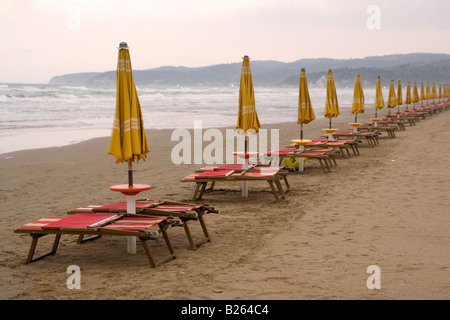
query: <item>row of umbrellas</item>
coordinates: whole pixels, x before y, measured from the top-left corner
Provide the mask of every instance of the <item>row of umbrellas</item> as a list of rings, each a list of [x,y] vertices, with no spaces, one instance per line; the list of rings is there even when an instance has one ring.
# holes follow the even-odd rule
[[[116,109],[114,124],[108,152],[115,157],[117,163],[128,162],[128,186],[133,187],[133,174],[132,163],[141,160],[146,160],[146,154],[150,151],[144,127],[141,108],[133,77],[129,51],[127,43],[121,43],[119,47],[119,53],[117,70]],[[255,98],[249,57],[244,55],[243,60],[240,83],[238,116],[236,131],[240,134],[257,134],[261,126],[255,107]],[[303,125],[315,120],[315,116],[310,99],[305,69],[302,67],[300,75],[298,108],[298,116],[297,123],[301,125],[300,137],[303,141]],[[408,81],[405,104],[415,103],[424,100],[446,97],[450,97],[450,85],[439,86],[439,93],[434,83],[431,90],[428,82],[425,89],[422,82],[420,96],[415,82],[412,92]],[[332,128],[332,119],[337,117],[340,113],[333,71],[328,70],[326,100],[324,116],[329,119],[329,128]],[[356,123],[358,114],[364,113],[364,95],[360,73],[356,74],[352,112],[355,116]],[[399,80],[396,95],[393,79],[390,85],[389,97],[386,107],[391,108],[402,105],[402,88]],[[377,118],[377,112],[385,106],[382,92],[380,76],[376,83],[375,116]],[[245,143],[244,153],[247,153],[247,143]]]
[[[407,109],[409,104],[432,99],[441,99],[445,97],[450,97],[450,86],[446,85],[442,86],[440,84],[438,93],[435,83],[432,84],[432,90],[427,82],[426,91],[422,82],[421,87],[420,97],[419,95],[416,82],[411,95],[411,87],[409,81],[406,89],[406,96],[405,103]],[[307,124],[315,119],[314,113],[309,96],[305,71],[305,69],[301,68],[299,100],[298,104],[299,110],[297,123],[301,125],[301,140],[303,140],[303,124]],[[336,118],[340,113],[336,91],[335,83],[332,70],[328,70],[326,99],[324,116],[329,119],[329,129],[332,129],[332,118]],[[355,115],[355,123],[357,123],[358,114],[365,113],[365,98],[360,74],[358,73],[355,80],[353,103],[351,112]],[[394,80],[391,80],[388,100],[387,105],[390,114],[392,108],[398,107],[398,111],[400,111],[400,106],[403,104],[401,80],[398,81],[397,94],[395,90]],[[375,108],[375,119],[378,115],[378,110],[385,108],[385,103],[382,90],[380,76],[378,76],[376,83],[376,92],[374,108]]]

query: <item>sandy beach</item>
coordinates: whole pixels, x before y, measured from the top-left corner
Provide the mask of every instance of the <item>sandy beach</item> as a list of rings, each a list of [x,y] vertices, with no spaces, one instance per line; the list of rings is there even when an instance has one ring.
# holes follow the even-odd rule
[[[307,160],[305,172],[290,173],[288,177],[292,189],[281,202],[276,202],[266,183],[249,183],[249,198],[241,198],[240,184],[218,184],[216,191],[207,194],[197,203],[206,203],[217,208],[220,214],[209,214],[205,218],[212,240],[195,251],[190,250],[182,228],[168,229],[177,258],[155,269],[150,268],[142,247],[138,245],[137,255],[127,254],[125,237],[106,237],[80,245],[76,243],[77,236],[63,236],[57,254],[30,264],[25,263],[31,241],[29,235],[13,233],[15,228],[46,216],[66,216],[66,210],[89,204],[106,204],[124,200],[124,195],[110,191],[110,186],[127,182],[126,165],[117,165],[107,151],[110,138],[100,138],[64,147],[24,151],[0,155],[1,222],[0,243],[0,298],[13,300],[62,299],[234,300],[413,299],[449,299],[450,235],[450,171],[449,167],[450,151],[446,146],[450,138],[450,111],[443,111],[397,133],[396,139],[388,139],[384,133],[377,147],[371,148],[364,142],[360,147],[360,155],[347,159],[337,158],[338,165],[325,175],[315,161]],[[144,198],[192,203],[194,184],[179,182],[202,165],[174,165],[171,160],[171,151],[176,143],[170,140],[172,130],[153,130],[149,127],[147,133],[151,150],[147,161],[135,165],[135,182],[153,185],[153,189],[140,194]],[[293,122],[267,126],[262,124],[263,129],[280,129],[280,147],[286,146],[299,135],[299,126]],[[69,290],[66,285],[67,267],[77,265],[81,270],[81,290]],[[318,119],[304,127],[305,138],[318,138],[328,123],[328,119]],[[369,290],[366,283],[369,276],[367,269],[371,265],[379,266],[381,274],[381,289]],[[353,117],[348,110],[332,122],[340,130],[348,130]],[[53,237],[39,239],[38,250],[44,251],[52,245]],[[163,249],[162,241],[150,243],[156,254]],[[373,116],[373,111],[368,109],[358,120],[364,122]],[[196,224],[192,224],[193,233],[200,234]]]

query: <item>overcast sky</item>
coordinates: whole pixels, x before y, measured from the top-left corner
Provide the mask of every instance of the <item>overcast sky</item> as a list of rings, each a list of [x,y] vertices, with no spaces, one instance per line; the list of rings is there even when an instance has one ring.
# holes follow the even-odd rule
[[[243,55],[248,55],[255,60],[274,60],[290,62],[303,58],[360,58],[376,55],[419,52],[450,53],[450,0],[442,0],[237,0],[18,0],[0,0],[0,83],[47,83],[52,76],[71,73],[115,70],[117,62],[117,47],[123,40],[129,44],[133,69],[147,69],[165,65],[195,67],[223,63],[240,62]]]

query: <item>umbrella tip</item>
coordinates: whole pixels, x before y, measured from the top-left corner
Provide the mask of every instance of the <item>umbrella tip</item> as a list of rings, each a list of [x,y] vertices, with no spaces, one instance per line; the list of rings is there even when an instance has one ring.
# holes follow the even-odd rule
[[[243,59],[249,59],[249,56],[248,55],[244,55]]]
[[[119,48],[128,48],[128,46],[126,42],[122,42],[119,44]]]

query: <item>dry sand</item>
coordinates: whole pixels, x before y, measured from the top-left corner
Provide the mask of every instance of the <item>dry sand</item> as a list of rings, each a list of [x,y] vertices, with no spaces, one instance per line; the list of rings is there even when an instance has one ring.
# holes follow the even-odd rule
[[[360,147],[361,155],[347,159],[338,158],[338,165],[329,174],[323,174],[317,163],[308,159],[305,172],[288,175],[292,190],[282,202],[276,203],[266,183],[250,183],[249,198],[241,198],[239,184],[217,185],[218,191],[206,194],[200,203],[207,203],[220,209],[219,215],[206,215],[206,222],[213,241],[194,251],[189,250],[182,228],[171,228],[169,232],[178,258],[155,269],[150,268],[141,246],[135,255],[127,254],[125,237],[107,237],[77,246],[75,236],[63,236],[57,254],[28,265],[24,264],[32,238],[12,232],[16,227],[46,216],[65,215],[66,210],[83,205],[124,201],[124,196],[108,190],[111,185],[126,183],[126,165],[115,165],[112,157],[106,153],[109,138],[101,138],[65,147],[17,152],[0,156],[1,221],[0,232],[0,298],[17,300],[40,299],[150,299],[157,300],[212,299],[216,300],[239,299],[293,300],[306,299],[449,299],[450,235],[450,171],[449,166],[450,112],[444,111],[398,133],[395,139],[381,139],[379,147],[371,148],[364,144]],[[169,154],[176,143],[170,141],[171,130],[150,130],[148,134],[151,150],[148,161],[136,165],[135,182],[150,184],[155,188],[140,195],[155,200],[171,200],[191,203],[194,185],[178,181],[201,166],[172,164]],[[293,138],[298,138],[299,126],[294,123],[262,127],[280,129],[280,142],[283,147]],[[67,269],[71,264],[81,267],[81,290],[69,290],[66,285]],[[381,271],[381,290],[368,290],[366,283],[368,278],[367,267],[377,264]],[[317,138],[323,133],[320,129],[327,126],[327,119],[318,119],[305,127],[305,138]],[[348,129],[352,116],[343,114],[332,122],[341,130]],[[52,240],[49,236],[41,239],[37,250],[47,250]],[[163,242],[151,243],[157,255]],[[359,120],[367,121],[373,112],[367,111]]]

